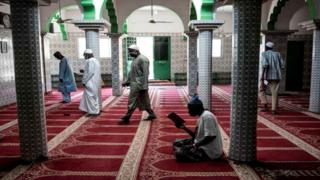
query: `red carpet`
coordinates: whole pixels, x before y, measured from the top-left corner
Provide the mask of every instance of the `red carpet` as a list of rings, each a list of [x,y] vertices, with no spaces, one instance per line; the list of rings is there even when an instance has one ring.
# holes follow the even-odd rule
[[[254,167],[261,177],[268,179],[311,179],[315,176],[320,177],[320,173],[313,173],[317,172],[320,165],[320,161],[311,155],[295,145],[288,140],[281,136],[276,132],[259,122],[258,121],[257,136],[257,160],[260,162]],[[303,117],[314,120],[314,119],[299,112],[293,112],[281,109],[280,114],[281,115],[273,116],[269,113],[260,113],[258,114],[266,118],[270,121],[291,132],[296,132],[296,135],[300,138],[306,140],[306,138],[300,132],[308,133],[303,131],[298,131],[297,129],[312,128],[310,127],[317,128],[318,124],[313,121],[310,123],[306,123],[302,121],[304,123],[296,123],[300,121],[294,118],[298,118]],[[217,110],[215,104],[225,104],[226,106],[230,106],[230,86],[214,86],[218,88],[213,91],[213,97],[212,101],[213,105],[213,111],[217,116],[219,120],[222,119],[220,125],[229,133],[229,129],[230,123],[221,123],[226,121],[226,117],[220,118],[218,114],[229,114],[227,113],[220,113],[221,110]],[[230,112],[230,107],[226,107],[225,111]],[[219,89],[224,91],[224,94],[218,91]],[[280,119],[286,116],[286,120]],[[293,123],[290,119],[295,120]],[[292,130],[296,129],[296,131]],[[317,132],[311,131],[315,133]],[[230,114],[229,119],[230,121]]]
[[[54,137],[65,129],[85,114],[78,109],[81,96],[77,96],[76,98],[73,98],[71,103],[62,104],[55,108],[51,109],[46,112],[46,118],[47,136],[48,142]],[[19,158],[20,154],[19,143],[19,132],[18,127],[19,126],[15,125],[0,132],[5,137],[0,143],[0,178],[18,165],[20,160]],[[52,105],[61,101],[61,93],[55,91],[50,94],[45,96],[45,102],[46,106]],[[16,109],[15,105],[11,105],[0,110],[0,112],[3,112],[4,114],[8,114],[12,113],[12,115],[8,121],[14,120],[13,117],[16,118]],[[102,99],[104,100],[111,95],[111,88],[102,90]],[[72,93],[72,96],[77,95],[82,91],[77,91],[79,92]]]
[[[189,116],[186,108],[187,101],[182,93],[181,89],[176,88],[174,89],[163,89],[159,90],[160,98],[160,103],[156,111],[158,118],[152,125],[151,130],[144,154],[143,154],[137,179],[145,180],[152,179],[193,179],[239,179],[233,169],[225,159],[221,160],[196,163],[178,163],[173,155],[172,148],[172,143],[175,138],[184,138],[188,137],[185,131],[175,128],[173,123],[165,116],[172,111],[176,112],[184,118],[187,122],[187,126],[193,129],[195,126],[196,118]]]
[[[141,118],[141,113],[137,110],[134,114],[129,125],[118,125],[117,123],[125,113],[127,108],[127,96],[121,96],[117,101],[117,99],[110,105],[104,108],[99,117],[93,117],[80,126],[75,132],[53,150],[49,152],[50,160],[34,166],[18,178],[19,179],[67,179],[115,179],[125,156],[129,148],[138,126],[138,123]]]

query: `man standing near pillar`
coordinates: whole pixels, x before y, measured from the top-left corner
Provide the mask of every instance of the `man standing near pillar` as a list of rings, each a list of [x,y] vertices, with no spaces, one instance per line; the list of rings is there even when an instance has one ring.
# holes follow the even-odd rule
[[[80,110],[88,113],[88,116],[95,116],[100,114],[99,97],[99,87],[101,86],[100,65],[99,61],[95,58],[94,59],[93,53],[91,49],[86,49],[84,53],[84,57],[86,61],[82,83],[84,87],[84,91],[83,96],[81,100],[79,108]]]
[[[76,91],[77,89],[73,72],[71,67],[67,59],[58,51],[57,50],[54,54],[55,57],[59,60],[60,60],[59,67],[59,91],[62,93],[63,97],[63,102],[66,103],[71,102],[71,98],[70,93]]]
[[[138,107],[140,111],[142,110],[146,110],[149,114],[149,116],[144,120],[151,120],[156,119],[156,116],[151,108],[149,96],[148,91],[148,86],[149,66],[149,62],[148,58],[141,54],[140,53],[139,48],[138,46],[133,44],[134,45],[130,45],[128,49],[129,53],[134,59],[131,65],[131,69],[128,75],[127,81],[123,83],[122,86],[130,86],[130,93],[128,99],[128,110],[126,114],[122,117],[120,122],[118,123],[121,124],[128,124],[131,117],[135,109]]]
[[[272,96],[272,114],[277,114],[278,100],[278,94],[279,84],[281,79],[281,72],[284,68],[284,63],[281,57],[280,53],[273,50],[274,45],[275,44],[271,42],[267,42],[266,45],[266,51],[262,53],[262,58],[261,63],[263,70],[262,69],[262,74],[260,80],[260,82],[264,82],[264,80],[267,80]],[[260,94],[261,102],[265,102],[266,105],[267,101],[265,93],[261,95]]]

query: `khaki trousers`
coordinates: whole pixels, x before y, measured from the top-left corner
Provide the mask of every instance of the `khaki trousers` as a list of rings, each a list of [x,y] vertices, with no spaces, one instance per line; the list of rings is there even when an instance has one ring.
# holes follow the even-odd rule
[[[277,80],[269,80],[268,82],[268,86],[270,89],[272,97],[272,110],[275,111],[277,109],[278,105],[278,96],[279,82],[281,81]],[[262,105],[263,104],[267,104],[266,91],[263,91],[259,89],[259,97]],[[264,82],[260,81],[259,87],[261,87],[261,83],[263,83]]]

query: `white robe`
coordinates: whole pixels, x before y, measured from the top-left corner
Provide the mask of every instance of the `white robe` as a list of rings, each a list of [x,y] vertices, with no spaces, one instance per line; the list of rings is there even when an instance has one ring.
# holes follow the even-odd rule
[[[79,109],[90,114],[99,114],[100,112],[99,99],[99,91],[101,84],[101,79],[100,64],[98,60],[94,58],[91,58],[86,60],[85,68],[83,78],[81,83],[85,85],[84,90],[84,91],[80,104]]]

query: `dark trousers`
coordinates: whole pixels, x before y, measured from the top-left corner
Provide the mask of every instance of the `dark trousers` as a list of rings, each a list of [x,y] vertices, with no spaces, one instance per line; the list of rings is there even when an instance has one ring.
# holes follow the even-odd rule
[[[209,160],[209,158],[203,150],[198,148],[194,148],[193,145],[193,140],[192,138],[190,139],[182,139],[184,140],[178,139],[173,142],[173,149],[175,157],[178,162],[197,162],[202,161]]]
[[[128,109],[127,113],[121,118],[125,121],[129,121],[136,108],[131,108],[133,109]],[[146,109],[146,110],[149,114],[149,116],[155,116],[155,115],[154,111],[150,108]]]

